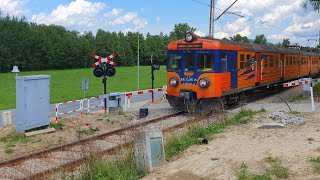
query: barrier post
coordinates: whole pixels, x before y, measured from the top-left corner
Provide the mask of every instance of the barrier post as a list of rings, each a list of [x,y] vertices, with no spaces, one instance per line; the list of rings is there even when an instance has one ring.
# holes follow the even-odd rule
[[[130,103],[131,99],[130,101],[131,97],[132,96],[128,96],[128,98],[127,109],[131,108],[130,107]]]
[[[312,111],[315,111],[314,99],[313,94],[313,86],[312,88],[313,85],[311,80],[310,90],[311,98]]]
[[[55,111],[56,110],[55,114],[56,114],[55,122],[57,123],[58,121],[58,102],[56,105]]]
[[[124,105],[124,109],[123,110],[124,112],[127,111],[127,106],[128,98],[125,94]]]
[[[92,98],[88,98],[87,101],[87,112],[90,113],[90,99]]]
[[[81,99],[80,102],[80,114],[82,117],[83,113],[83,101],[85,100]]]

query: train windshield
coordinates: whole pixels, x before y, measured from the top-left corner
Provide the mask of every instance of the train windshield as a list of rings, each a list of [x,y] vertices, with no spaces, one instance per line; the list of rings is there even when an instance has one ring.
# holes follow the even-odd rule
[[[198,67],[197,65],[198,71],[214,71],[214,54],[199,54],[198,57]]]
[[[194,54],[186,54],[184,58],[185,64],[185,71],[194,71],[195,67],[194,69]]]
[[[181,71],[182,67],[181,64],[182,66],[182,55],[178,54],[171,54],[169,55],[169,59],[168,70],[171,71]]]

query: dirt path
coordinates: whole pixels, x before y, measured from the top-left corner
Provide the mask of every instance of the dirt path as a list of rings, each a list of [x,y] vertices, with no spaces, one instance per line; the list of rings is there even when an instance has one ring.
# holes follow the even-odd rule
[[[252,122],[246,125],[236,126],[230,127],[220,134],[214,135],[213,139],[208,145],[194,146],[190,148],[178,159],[155,169],[153,173],[144,178],[146,180],[156,179],[157,180],[166,180],[181,179],[185,180],[206,179],[238,179],[238,173],[243,162],[247,167],[248,172],[254,174],[261,174],[265,173],[268,166],[264,159],[269,156],[278,157],[284,167],[288,168],[289,175],[289,179],[320,179],[320,175],[314,169],[314,165],[309,160],[310,157],[320,156],[320,113],[312,113],[298,114],[297,116],[304,116],[306,124],[295,126],[290,126],[279,129],[257,129],[261,125],[271,121],[267,116],[268,112],[255,116]]]

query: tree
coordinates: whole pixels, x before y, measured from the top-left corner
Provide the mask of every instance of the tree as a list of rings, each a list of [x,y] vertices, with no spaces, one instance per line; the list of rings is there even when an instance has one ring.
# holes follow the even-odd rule
[[[242,36],[239,34],[237,34],[232,37],[230,37],[230,40],[233,41],[242,42],[249,43],[249,41],[247,37],[246,36]]]
[[[282,46],[285,47],[289,46],[290,44],[290,43],[289,39],[283,39]]]
[[[186,23],[179,23],[174,25],[174,29],[170,32],[170,37],[175,40],[182,39],[184,39],[184,37],[187,32],[192,32],[193,34],[195,30],[196,32],[196,28],[192,27],[191,27]]]
[[[261,35],[256,35],[254,42],[255,44],[259,44],[266,45],[267,41],[267,40],[264,35],[265,34],[259,34]]]
[[[308,6],[309,5],[311,5],[314,10],[315,11],[320,12],[320,0],[304,0],[306,1],[302,3],[301,6],[306,9]]]

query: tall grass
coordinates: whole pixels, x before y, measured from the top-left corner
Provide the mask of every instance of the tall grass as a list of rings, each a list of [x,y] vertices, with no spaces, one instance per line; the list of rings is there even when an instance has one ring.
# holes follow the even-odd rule
[[[135,159],[134,157],[134,153],[130,152],[131,153],[126,153],[119,156],[115,159],[103,160],[99,157],[96,157],[90,160],[86,165],[86,169],[79,178],[79,179],[88,180],[104,180],[108,179],[113,180],[136,180],[144,176],[145,174],[144,172],[140,171],[136,165]]]
[[[86,69],[58,70],[23,72],[19,73],[19,76],[36,75],[42,74],[51,75],[50,86],[50,102],[53,103],[84,98],[83,97],[83,92],[81,88],[82,79],[89,79],[89,88],[86,94],[87,97],[96,96],[103,93],[103,89],[102,78],[96,78],[93,74],[93,68],[88,68]],[[121,92],[137,90],[137,75],[138,71],[137,67],[116,67],[116,75],[107,79],[107,92]],[[0,73],[0,110],[15,108],[15,75],[12,73]],[[151,81],[150,66],[140,66],[140,89],[146,89],[151,88]],[[155,87],[161,87],[166,84],[166,70],[165,66],[161,66],[160,70],[155,72]]]

